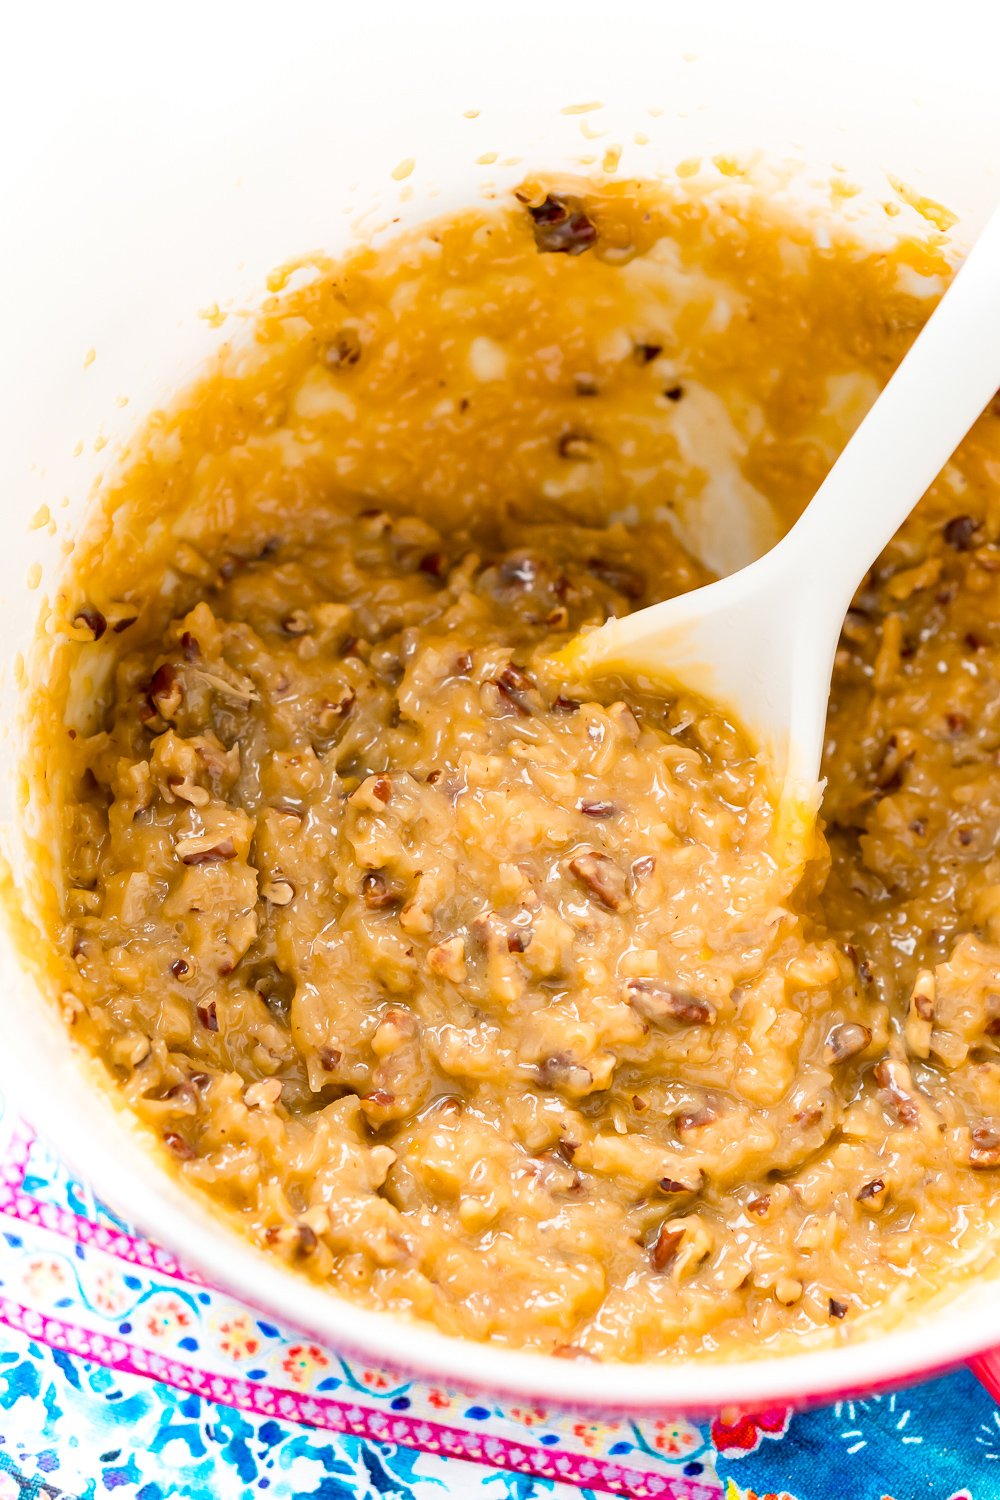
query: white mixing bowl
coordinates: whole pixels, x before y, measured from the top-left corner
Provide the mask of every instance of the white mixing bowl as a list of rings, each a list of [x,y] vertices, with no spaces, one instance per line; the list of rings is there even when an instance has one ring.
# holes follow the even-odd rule
[[[619,175],[644,175],[714,151],[759,148],[827,171],[835,163],[868,188],[884,191],[886,168],[954,209],[968,238],[998,196],[1000,26],[993,6],[955,2],[932,25],[920,4],[812,6],[662,3],[474,6],[383,4],[371,20],[331,5],[22,6],[0,62],[0,193],[6,228],[0,248],[0,498],[6,543],[0,551],[0,842],[15,872],[23,872],[15,772],[18,653],[26,649],[41,599],[59,572],[61,539],[80,521],[92,485],[140,417],[198,365],[222,335],[198,311],[260,291],[267,269],[306,250],[341,250],[363,226],[435,214],[511,184],[529,168],[581,171],[579,157],[623,145]],[[7,935],[0,933],[1,1082],[36,1125],[110,1203],[210,1277],[331,1344],[448,1381],[599,1410],[702,1410],[855,1391],[952,1364],[1000,1342],[1000,1292],[982,1279],[879,1339],[831,1350],[721,1364],[674,1361],[608,1368],[474,1345],[354,1305],[290,1275],[213,1218],[150,1158],[139,1134],[75,1058],[61,1021],[41,1002]],[[43,504],[59,522],[55,539],[28,523]],[[604,107],[581,115],[563,110],[588,101]],[[410,175],[391,175],[412,158]]]

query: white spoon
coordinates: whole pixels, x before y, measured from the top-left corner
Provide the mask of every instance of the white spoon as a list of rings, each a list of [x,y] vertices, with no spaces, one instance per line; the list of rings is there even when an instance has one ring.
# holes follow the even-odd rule
[[[805,830],[819,802],[818,779],[833,662],[844,617],[860,581],[1000,386],[1000,210],[996,211],[934,313],[793,528],[768,553],[729,577],[581,634],[559,653],[560,663],[581,677],[605,672],[680,685],[722,709],[744,728],[757,748],[771,760],[785,813],[784,829],[789,838]]]

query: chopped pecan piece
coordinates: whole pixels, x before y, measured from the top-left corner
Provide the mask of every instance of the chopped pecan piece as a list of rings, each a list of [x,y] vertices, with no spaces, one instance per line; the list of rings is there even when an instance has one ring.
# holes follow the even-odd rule
[[[274,906],[287,906],[294,898],[295,890],[291,883],[282,878],[264,881],[261,886],[261,896]]]
[[[400,1050],[420,1032],[415,1014],[398,1007],[391,1007],[382,1017],[372,1036],[372,1051],[377,1058],[387,1058]]]
[[[580,799],[577,803],[577,810],[587,816],[597,819],[604,819],[612,817],[616,810],[615,804],[609,801],[602,800]]]
[[[535,1072],[542,1087],[559,1089],[569,1094],[579,1096],[589,1093],[593,1084],[593,1077],[590,1070],[567,1054],[553,1054],[537,1065]]]
[[[594,455],[594,440],[587,434],[571,430],[564,433],[559,437],[557,444],[557,450],[560,457],[567,459],[589,461]]]
[[[700,1184],[696,1187],[665,1176],[659,1180],[657,1186],[659,1191],[667,1196],[684,1195],[693,1195],[700,1191]]]
[[[168,776],[165,784],[164,795],[168,802],[173,797],[179,798],[188,802],[193,806],[204,807],[211,801],[211,794],[207,789],[189,779],[175,776]]]
[[[313,627],[311,618],[302,608],[293,610],[281,620],[281,627],[284,633],[292,637],[300,637],[310,633]]]
[[[550,253],[565,253],[575,257],[593,247],[597,240],[596,226],[586,213],[580,200],[569,196],[562,198],[550,193],[538,206],[527,205],[532,221],[536,245],[539,251]]]
[[[914,1096],[914,1090],[909,1070],[903,1063],[893,1059],[885,1059],[873,1069],[873,1075],[886,1102],[893,1110],[902,1124],[910,1126],[918,1124],[920,1120],[920,1108]]]
[[[192,1115],[196,1113],[198,1108],[198,1097],[197,1092],[190,1079],[185,1079],[169,1087],[159,1094],[147,1094],[146,1098],[157,1098],[163,1101],[168,1101],[173,1105],[172,1113],[176,1113]]]
[[[257,1081],[247,1087],[244,1092],[244,1101],[249,1107],[267,1110],[273,1109],[281,1097],[282,1089],[281,1081],[276,1078],[266,1078]]]
[[[181,1136],[175,1132],[166,1132],[163,1137],[164,1142],[171,1151],[178,1159],[186,1161],[194,1159],[196,1153],[190,1144]]]
[[[356,330],[346,326],[323,346],[320,355],[323,364],[328,368],[334,370],[355,365],[360,359],[362,351],[360,338]]]
[[[651,1260],[654,1270],[662,1271],[672,1264],[676,1257],[684,1238],[684,1229],[672,1229],[668,1220],[661,1227],[653,1246],[651,1254]]]
[[[361,1097],[361,1107],[369,1123],[377,1127],[384,1124],[406,1112],[406,1101],[398,1099],[396,1093],[389,1089],[377,1086]]]
[[[294,1250],[298,1255],[305,1256],[312,1253],[315,1249],[318,1242],[317,1235],[310,1225],[299,1221],[294,1227],[295,1239]]]
[[[799,1125],[804,1129],[808,1129],[819,1123],[823,1116],[824,1106],[822,1102],[799,1110],[793,1116],[795,1123]]]
[[[381,910],[398,906],[402,903],[404,892],[398,882],[393,880],[382,870],[366,871],[362,879],[362,893],[366,907],[372,910]]]
[[[257,992],[276,1019],[286,1024],[295,990],[295,983],[293,977],[283,971],[274,963],[266,962],[252,969],[247,976],[248,986]]]
[[[448,567],[448,560],[445,553],[438,551],[428,553],[421,557],[418,563],[418,571],[436,579],[441,579],[447,575]]]
[[[593,850],[586,850],[568,860],[568,869],[591,893],[602,904],[610,910],[617,911],[623,908],[626,903],[626,883],[624,873],[609,856]]]
[[[427,965],[431,973],[447,979],[455,983],[462,983],[466,977],[465,943],[461,936],[457,935],[429,948],[427,955]]]
[[[573,1170],[558,1150],[541,1153],[537,1160],[537,1180],[549,1193],[574,1193],[580,1191],[581,1179],[579,1172]]]
[[[151,708],[165,719],[170,719],[179,711],[183,697],[183,690],[173,665],[168,662],[162,664],[154,673],[147,687],[147,698]]]
[[[317,1234],[310,1225],[304,1222],[296,1222],[279,1226],[273,1226],[267,1229],[264,1237],[267,1244],[280,1248],[287,1254],[297,1258],[307,1257],[316,1249],[318,1242]]]
[[[977,533],[981,530],[981,523],[970,515],[962,514],[951,518],[942,529],[945,542],[955,550],[963,552],[971,550],[976,544]]]
[[[90,605],[84,605],[77,612],[72,621],[73,627],[86,633],[92,641],[98,640],[105,634],[107,627],[107,621],[101,611]]]
[[[494,956],[509,951],[507,941],[507,926],[495,911],[488,911],[475,917],[470,924],[470,931],[477,947],[488,955]]]
[[[869,960],[859,954],[853,943],[845,943],[844,951],[855,968],[863,984],[868,985],[872,982],[874,976]]]
[[[712,1235],[704,1221],[696,1214],[683,1218],[666,1220],[661,1226],[652,1248],[651,1257],[653,1268],[658,1271],[671,1269],[675,1279],[692,1271],[708,1257],[712,1248]]]
[[[824,1061],[828,1066],[845,1061],[862,1052],[871,1044],[872,1032],[869,1028],[859,1023],[845,1022],[834,1027],[827,1036],[824,1048]]]
[[[904,1028],[904,1036],[908,1052],[915,1057],[924,1058],[929,1057],[936,1001],[936,983],[933,971],[924,969],[918,973],[910,996]]]
[[[976,1169],[989,1169],[1000,1166],[1000,1121],[983,1120],[972,1127],[970,1134],[969,1164]]]
[[[857,1201],[865,1206],[870,1211],[880,1211],[886,1200],[886,1186],[883,1178],[877,1177],[864,1184],[858,1192],[856,1196]]]
[[[320,702],[314,721],[317,733],[321,737],[326,738],[332,736],[338,731],[350,714],[356,702],[356,695],[352,690],[347,690],[337,701],[325,698]],[[320,748],[317,743],[316,748]]]
[[[1000,993],[990,992],[985,995],[985,1034],[992,1037],[1000,1036]]]
[[[534,680],[519,667],[509,662],[492,682],[502,696],[520,715],[527,716],[535,709],[541,706],[541,698]]]
[[[643,1017],[656,1025],[671,1021],[686,1025],[709,1025],[716,1019],[716,1008],[709,1002],[674,988],[666,982],[653,978],[636,978],[626,981],[626,993],[629,1004]]]
[[[195,866],[232,860],[236,857],[236,849],[232,837],[226,837],[206,843],[206,836],[195,836],[177,841],[176,849],[184,865]]]

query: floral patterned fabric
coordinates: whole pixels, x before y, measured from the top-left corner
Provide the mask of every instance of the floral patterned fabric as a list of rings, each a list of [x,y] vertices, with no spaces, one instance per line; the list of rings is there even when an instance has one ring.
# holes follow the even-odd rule
[[[140,1238],[69,1174],[27,1127],[3,1111],[0,1101],[0,1500],[117,1495],[126,1500],[261,1496],[282,1500],[388,1496],[393,1500],[428,1500],[441,1494],[488,1500],[576,1500],[612,1494],[651,1500],[903,1500],[925,1495],[947,1500],[1000,1500],[1000,1412],[969,1375],[961,1373],[911,1390],[797,1415],[779,1407],[752,1415],[730,1410],[701,1425],[679,1417],[639,1422],[589,1420],[555,1409],[496,1402],[356,1362],[280,1327],[184,1268],[170,1253]]]

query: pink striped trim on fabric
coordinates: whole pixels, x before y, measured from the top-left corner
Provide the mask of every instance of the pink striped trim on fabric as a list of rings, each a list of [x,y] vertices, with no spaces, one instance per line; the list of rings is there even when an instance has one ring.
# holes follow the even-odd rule
[[[24,1123],[19,1121],[14,1128],[6,1151],[0,1161],[0,1201],[5,1200],[22,1188],[29,1160],[31,1148],[36,1138],[33,1132]]]
[[[5,1157],[0,1164],[0,1212],[22,1222],[36,1225],[82,1245],[98,1249],[118,1259],[168,1276],[185,1284],[212,1287],[197,1272],[182,1265],[171,1252],[149,1241],[33,1197],[24,1191],[24,1180],[36,1136],[20,1124],[13,1134]]]
[[[168,1276],[182,1283],[198,1286],[211,1286],[196,1272],[182,1266],[170,1252],[150,1242],[139,1239],[110,1225],[101,1224],[49,1203],[36,1199],[21,1191],[15,1191],[8,1196],[0,1195],[0,1211],[20,1222],[34,1224],[83,1245],[104,1251],[115,1258]]]
[[[394,1443],[431,1454],[459,1459],[640,1500],[721,1500],[721,1486],[694,1479],[641,1471],[600,1459],[467,1431],[405,1414],[369,1410],[355,1404],[212,1373],[145,1350],[122,1339],[87,1330],[34,1311],[8,1299],[0,1298],[0,1322],[46,1345],[127,1374],[150,1378],[210,1400],[245,1411],[385,1443]]]

